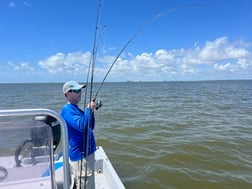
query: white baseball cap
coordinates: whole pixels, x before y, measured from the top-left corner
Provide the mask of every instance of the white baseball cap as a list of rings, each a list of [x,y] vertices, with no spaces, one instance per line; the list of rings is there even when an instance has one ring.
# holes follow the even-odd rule
[[[64,94],[71,90],[79,90],[86,87],[86,85],[81,85],[76,81],[66,81],[68,82],[64,83],[63,88],[63,92]]]

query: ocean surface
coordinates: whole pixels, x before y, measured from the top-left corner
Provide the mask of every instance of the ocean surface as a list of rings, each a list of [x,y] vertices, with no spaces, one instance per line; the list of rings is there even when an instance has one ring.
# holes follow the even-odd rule
[[[127,189],[248,189],[252,189],[252,80],[246,81],[210,81],[188,82],[141,82],[105,83],[96,99],[103,101],[103,107],[96,111],[96,126],[95,133],[97,144],[103,146],[113,165]],[[58,112],[66,101],[62,91],[62,83],[48,83],[46,84],[0,84],[1,109],[28,108],[48,108]],[[84,95],[80,107],[84,108]],[[94,89],[95,93],[99,84],[95,84]]]

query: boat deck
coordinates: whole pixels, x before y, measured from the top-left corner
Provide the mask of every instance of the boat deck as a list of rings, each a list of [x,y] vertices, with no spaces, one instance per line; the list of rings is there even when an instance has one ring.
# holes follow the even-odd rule
[[[45,177],[41,176],[48,168],[48,163],[39,163],[34,166],[20,167],[16,167],[15,161],[13,156],[9,156],[5,157],[0,157],[1,166],[7,171],[7,176],[0,181],[0,189],[14,189],[35,188],[46,189],[51,188],[51,184],[50,177]],[[95,166],[95,185],[96,189],[111,189],[109,188],[125,189],[125,188],[120,179],[118,175],[114,169],[109,159],[100,145],[95,154],[96,163]],[[58,186],[58,189],[63,188],[64,183],[63,180],[63,175],[61,175],[62,169],[56,169],[56,182]],[[0,173],[3,177],[4,174],[5,173]]]
[[[125,188],[118,175],[112,165],[109,159],[101,146],[99,146],[98,149],[95,154],[96,163],[95,166],[96,173],[95,177],[96,189],[106,189],[112,188],[121,189],[125,189]]]

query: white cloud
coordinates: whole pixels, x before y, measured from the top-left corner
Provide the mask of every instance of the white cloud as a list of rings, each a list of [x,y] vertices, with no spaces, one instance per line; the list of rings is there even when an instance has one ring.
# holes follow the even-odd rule
[[[224,71],[228,70],[232,72],[235,71],[236,67],[235,69],[235,66],[230,63],[227,63],[223,65],[214,64],[214,69],[218,70],[219,71]]]
[[[125,54],[118,58],[111,71],[110,76],[111,77],[119,79],[134,80],[165,80],[175,75],[182,78],[185,76],[190,76],[201,77],[211,73],[213,78],[215,77],[214,73],[225,72],[240,73],[244,71],[252,73],[252,56],[248,49],[248,43],[230,42],[227,37],[221,37],[212,41],[208,41],[201,47],[198,43],[189,49],[172,49],[170,50],[160,49],[155,52],[150,53],[144,52],[135,56],[131,53]],[[70,53],[66,54],[62,53],[58,53],[40,61],[38,64],[52,74],[63,73],[70,73],[77,76],[83,76],[83,73],[87,73],[87,70],[91,54],[88,52],[77,52],[75,53]],[[100,57],[97,54],[97,61],[95,69],[95,75],[101,79],[107,72],[109,68],[115,59],[116,56],[106,54],[106,55]]]
[[[8,66],[12,68],[16,71],[28,73],[34,73],[35,71],[35,69],[29,65],[30,64],[26,62],[22,62],[19,64],[14,64],[13,62],[9,61],[8,64]]]
[[[245,69],[246,69],[252,66],[252,60],[248,61],[247,59],[239,59],[237,62],[237,64],[240,68]]]
[[[249,52],[245,49],[241,47],[238,47],[234,45],[229,43],[227,37],[220,37],[213,41],[207,41],[205,45],[202,50],[200,50],[199,58],[203,61],[206,62],[215,63],[213,62],[229,59],[233,59],[242,58],[248,56]]]
[[[89,64],[91,54],[89,52],[83,53],[79,52],[75,52],[73,53],[69,53],[65,55],[64,53],[58,53],[49,57],[44,60],[39,61],[38,65],[47,70],[48,72],[53,74],[61,72],[71,73],[74,75],[78,75],[83,73],[83,70],[87,68]]]
[[[182,64],[180,67],[182,71],[183,74],[194,74],[198,72],[196,69],[192,68],[189,66],[185,64]]]
[[[225,71],[236,72],[247,71],[247,69],[252,71],[251,69],[252,67],[252,60],[248,61],[247,59],[238,59],[236,63],[230,63],[230,62],[223,64],[217,64],[219,63],[214,64],[214,69],[220,71]]]

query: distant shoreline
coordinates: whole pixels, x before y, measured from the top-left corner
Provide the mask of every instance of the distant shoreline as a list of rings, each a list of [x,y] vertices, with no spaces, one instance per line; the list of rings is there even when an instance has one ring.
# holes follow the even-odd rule
[[[228,79],[224,80],[182,80],[160,81],[108,81],[104,83],[155,83],[172,82],[218,82],[235,81],[252,81],[252,79]],[[0,84],[62,84],[65,82],[23,82],[5,83],[1,83],[0,81]],[[99,84],[102,82],[94,82],[94,84]],[[79,83],[85,83],[83,82],[79,81],[81,82]]]

